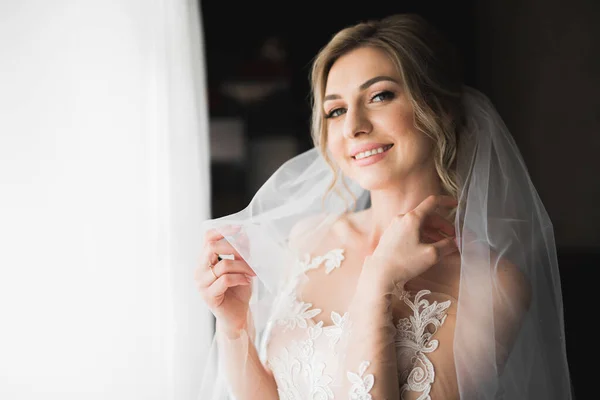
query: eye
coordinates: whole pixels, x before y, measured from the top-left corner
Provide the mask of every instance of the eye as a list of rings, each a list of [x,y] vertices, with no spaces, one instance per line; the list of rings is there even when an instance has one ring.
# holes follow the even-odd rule
[[[393,93],[390,91],[384,91],[382,92],[377,94],[371,98],[371,101],[374,102],[380,102],[394,98],[394,93]]]
[[[337,108],[332,110],[324,117],[327,118],[333,118],[337,117],[341,115],[345,112],[345,109],[341,108]]]

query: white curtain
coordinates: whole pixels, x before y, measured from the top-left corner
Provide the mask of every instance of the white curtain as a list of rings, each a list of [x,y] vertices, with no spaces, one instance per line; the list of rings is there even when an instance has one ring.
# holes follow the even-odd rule
[[[0,399],[87,400],[197,400],[202,373],[200,369],[212,336],[211,314],[201,302],[192,278],[201,246],[199,223],[210,216],[208,133],[202,34],[197,1],[177,0],[0,0]]]

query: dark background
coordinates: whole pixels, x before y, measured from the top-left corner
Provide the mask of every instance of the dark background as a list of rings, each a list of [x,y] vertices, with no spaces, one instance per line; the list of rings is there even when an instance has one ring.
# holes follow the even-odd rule
[[[245,207],[259,185],[286,159],[311,147],[309,128],[309,69],[312,58],[334,33],[350,24],[395,13],[413,12],[422,15],[447,35],[463,55],[465,66],[465,83],[484,92],[496,106],[519,146],[536,187],[554,224],[563,290],[567,347],[574,391],[577,398],[597,398],[592,367],[598,359],[591,323],[596,319],[596,270],[600,265],[600,66],[600,0],[560,0],[380,1],[219,2],[214,0],[201,2],[204,33],[211,126],[221,121],[238,121],[244,138],[243,156],[237,160],[212,160],[212,217],[228,214]],[[239,88],[251,85],[256,88],[280,87],[257,101],[243,103],[223,89],[228,85]],[[285,58],[276,61],[260,55],[264,44],[274,39],[285,52]],[[211,130],[213,149],[228,145],[227,140],[219,140],[216,128]]]

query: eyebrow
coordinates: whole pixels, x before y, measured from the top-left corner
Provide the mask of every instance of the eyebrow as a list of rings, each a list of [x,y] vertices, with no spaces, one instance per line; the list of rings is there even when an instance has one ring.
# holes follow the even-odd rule
[[[395,83],[398,84],[397,80],[391,77],[387,76],[378,76],[365,81],[364,83],[359,86],[359,90],[362,91],[374,84],[381,81],[390,81]],[[323,102],[330,100],[339,99],[341,98],[341,96],[336,94],[329,94],[324,97]]]

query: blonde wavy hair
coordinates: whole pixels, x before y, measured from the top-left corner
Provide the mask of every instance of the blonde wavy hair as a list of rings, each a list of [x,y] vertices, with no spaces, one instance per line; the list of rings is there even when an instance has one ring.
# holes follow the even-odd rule
[[[435,143],[434,154],[436,170],[446,194],[456,197],[458,192],[455,164],[457,149],[458,133],[464,121],[464,112],[461,104],[462,94],[462,67],[456,51],[433,26],[416,14],[398,14],[379,20],[365,21],[339,31],[319,52],[313,62],[310,75],[312,93],[312,110],[311,133],[313,141],[333,171],[334,177],[324,198],[325,199],[334,188],[341,174],[327,153],[327,133],[323,108],[323,101],[328,74],[335,61],[343,55],[361,47],[371,47],[379,49],[386,53],[394,64],[402,79],[404,91],[413,107],[415,128],[432,139]],[[347,188],[343,176],[341,176],[342,185]],[[357,200],[352,196],[355,206]],[[337,192],[344,199],[344,194]]]

